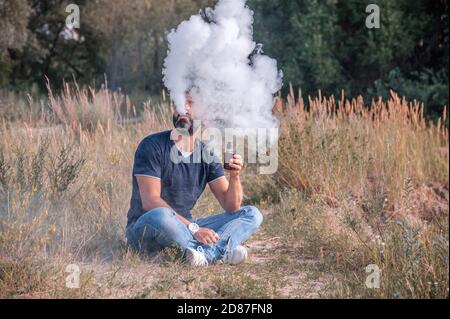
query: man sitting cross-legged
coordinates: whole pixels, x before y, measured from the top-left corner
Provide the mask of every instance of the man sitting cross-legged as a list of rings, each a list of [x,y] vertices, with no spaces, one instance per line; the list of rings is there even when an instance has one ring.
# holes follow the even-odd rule
[[[241,206],[243,192],[240,180],[240,173],[243,165],[241,157],[236,153],[230,161],[231,170],[227,170],[229,180],[225,177],[222,165],[216,161],[207,164],[201,155],[205,145],[196,138],[193,128],[192,100],[188,97],[186,105],[186,115],[181,115],[175,112],[173,118],[176,129],[152,134],[143,139],[137,149],[134,160],[132,193],[126,234],[129,245],[141,252],[152,253],[175,244],[183,249],[183,259],[188,263],[195,266],[204,266],[219,261],[234,264],[241,263],[247,259],[247,249],[240,244],[252,235],[262,222],[262,215],[255,206]],[[190,212],[205,188],[207,183],[225,212],[210,216],[194,219]],[[178,128],[189,131],[187,140],[176,133]],[[173,161],[173,155],[184,157],[186,161]],[[200,154],[200,161],[194,161],[195,154]]]

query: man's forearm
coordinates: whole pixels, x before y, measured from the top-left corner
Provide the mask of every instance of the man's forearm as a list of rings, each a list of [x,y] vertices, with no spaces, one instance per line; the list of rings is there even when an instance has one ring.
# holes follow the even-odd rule
[[[242,203],[243,193],[242,186],[241,184],[239,175],[235,176],[230,176],[228,189],[226,193],[225,202],[226,202],[225,207],[226,211],[230,213],[234,212],[240,209],[241,203]]]

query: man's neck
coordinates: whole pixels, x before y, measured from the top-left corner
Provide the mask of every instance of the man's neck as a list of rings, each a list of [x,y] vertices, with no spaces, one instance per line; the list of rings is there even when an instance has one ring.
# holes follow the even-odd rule
[[[176,140],[174,140],[174,142],[179,149],[186,152],[193,152],[193,151],[195,144],[195,140],[197,136],[196,132],[192,135],[186,136],[187,135],[179,136],[180,137]]]

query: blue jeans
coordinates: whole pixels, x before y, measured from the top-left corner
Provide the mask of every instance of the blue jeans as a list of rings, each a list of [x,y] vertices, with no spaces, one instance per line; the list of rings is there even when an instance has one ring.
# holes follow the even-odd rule
[[[220,239],[215,244],[202,244],[195,239],[188,229],[186,225],[182,223],[173,210],[163,207],[153,209],[140,216],[137,221],[129,225],[126,230],[126,235],[128,243],[131,247],[141,252],[152,254],[164,248],[175,244],[179,246],[183,251],[187,248],[197,249],[198,247],[202,248],[209,263],[212,263],[223,258],[226,253],[234,249],[252,235],[262,222],[263,218],[259,210],[253,206],[244,206],[239,210],[230,214],[225,212],[192,220],[200,226],[212,229],[219,235]]]

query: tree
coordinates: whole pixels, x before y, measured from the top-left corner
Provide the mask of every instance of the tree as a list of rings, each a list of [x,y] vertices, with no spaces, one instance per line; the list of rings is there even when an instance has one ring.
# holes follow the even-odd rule
[[[101,60],[97,59],[95,43],[97,39],[87,25],[78,30],[71,30],[72,36],[67,36],[68,32],[65,22],[67,14],[64,9],[71,1],[57,0],[40,1],[36,0],[28,0],[33,12],[29,17],[27,25],[28,33],[32,35],[33,41],[29,41],[25,47],[10,50],[13,74],[11,81],[15,88],[26,88],[35,82],[45,91],[46,80],[47,76],[53,85],[58,87],[64,80],[70,81],[74,79],[82,83],[92,81],[101,71]],[[85,1],[78,1],[79,5],[83,5]]]
[[[362,94],[368,99],[381,95],[386,98],[390,89],[396,90],[401,94],[424,101],[429,110],[440,111],[443,104],[448,104],[448,61],[449,57],[448,22],[448,0],[431,1],[419,0],[412,5],[408,0],[376,0],[369,2],[355,0],[342,1],[334,0],[294,0],[290,1],[276,0],[250,0],[249,5],[255,12],[255,39],[265,44],[265,52],[277,59],[285,75],[285,82],[300,86],[305,94],[315,94],[320,89],[327,94],[338,94],[343,87],[349,95]],[[369,3],[377,4],[380,9],[381,24],[379,29],[368,29],[365,24],[367,14],[365,10]]]
[[[102,40],[99,47],[99,55],[105,62],[105,71],[107,75],[110,87],[115,88],[120,87],[126,91],[145,91],[155,93],[159,92],[162,87],[162,67],[167,49],[166,35],[169,30],[191,15],[197,13],[200,8],[211,4],[212,0],[177,0],[165,1],[147,0],[135,1],[117,0],[113,2],[106,0],[100,0],[88,4],[85,10],[87,23],[97,34],[101,35]]]
[[[441,110],[442,103],[448,105],[449,49],[448,0],[416,0],[413,5],[408,0],[375,0],[371,1],[353,0],[248,0],[247,4],[254,12],[254,41],[263,43],[265,53],[276,59],[284,73],[284,82],[300,86],[305,95],[315,95],[319,89],[325,94],[339,94],[342,88],[351,96],[362,94],[367,100],[380,95],[386,98],[390,89],[397,90],[399,94],[424,101],[430,112]],[[137,92],[158,93],[162,87],[162,64],[167,51],[166,33],[201,8],[214,5],[216,0],[137,0],[133,1],[119,0],[79,0],[81,28],[74,30],[76,36],[67,36],[68,31],[65,24],[67,0],[0,0],[0,86],[26,90],[35,82],[45,91],[45,77],[49,78],[53,86],[59,86],[63,80],[70,81],[75,78],[80,85],[103,81],[105,73],[111,89],[121,88],[128,93]],[[370,2],[380,7],[380,29],[368,29],[365,24],[366,7]]]
[[[335,93],[340,88],[346,88],[346,83],[340,61],[340,45],[343,36],[341,28],[338,22],[338,1],[334,0],[320,1],[316,0],[312,0],[301,3],[291,16],[291,27],[292,27],[288,41],[293,44],[289,53],[292,57],[293,68],[295,72],[291,71],[292,77],[301,80],[300,84],[309,92],[315,89],[321,89],[324,93],[329,94]]]
[[[32,10],[27,0],[9,0],[7,1],[0,1],[0,82],[0,86],[4,86],[8,83],[11,70],[10,63],[9,50],[20,49],[24,46],[27,41],[31,42],[30,35],[27,28],[28,19],[32,12]]]

